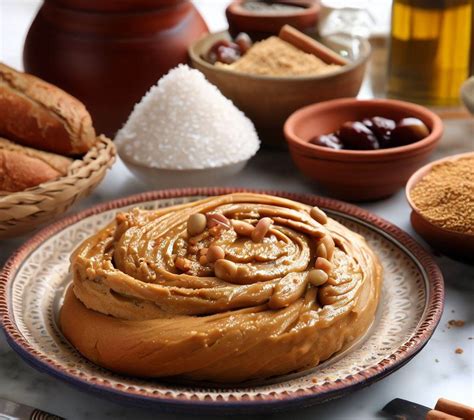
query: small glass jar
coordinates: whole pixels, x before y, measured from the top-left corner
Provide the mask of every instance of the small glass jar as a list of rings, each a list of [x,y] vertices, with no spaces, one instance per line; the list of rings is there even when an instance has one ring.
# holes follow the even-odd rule
[[[388,96],[435,106],[447,106],[459,104],[460,87],[469,74],[472,34],[472,26],[473,4],[472,0],[394,0],[392,11],[391,44],[389,57]]]

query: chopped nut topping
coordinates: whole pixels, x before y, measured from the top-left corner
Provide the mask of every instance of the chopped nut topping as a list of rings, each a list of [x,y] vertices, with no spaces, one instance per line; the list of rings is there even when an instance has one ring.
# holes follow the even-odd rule
[[[185,258],[181,257],[177,257],[175,263],[175,267],[181,271],[186,272],[190,270],[191,268],[191,261]]]

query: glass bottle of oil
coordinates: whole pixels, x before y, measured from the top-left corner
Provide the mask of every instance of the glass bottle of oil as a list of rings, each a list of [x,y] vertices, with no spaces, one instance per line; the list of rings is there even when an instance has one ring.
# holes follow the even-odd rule
[[[388,96],[436,106],[446,106],[458,104],[460,86],[469,75],[470,57],[473,41],[472,21],[474,0],[394,0],[392,12],[391,42],[388,81]]]

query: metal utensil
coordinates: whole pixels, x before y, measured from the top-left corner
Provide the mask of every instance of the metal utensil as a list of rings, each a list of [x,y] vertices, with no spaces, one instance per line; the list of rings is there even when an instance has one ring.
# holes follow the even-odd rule
[[[474,417],[474,408],[452,401],[442,398],[438,400],[434,409],[409,401],[403,399],[397,398],[388,403],[381,411],[384,412],[399,420],[419,420],[423,419],[430,420],[461,420],[465,419],[472,420]]]
[[[0,420],[63,420],[64,418],[36,409],[32,407],[11,401],[4,399],[0,398]]]

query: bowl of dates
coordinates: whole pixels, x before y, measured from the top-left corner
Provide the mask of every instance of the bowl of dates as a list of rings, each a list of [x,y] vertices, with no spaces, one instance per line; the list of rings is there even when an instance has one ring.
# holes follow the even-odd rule
[[[424,164],[440,139],[443,129],[441,119],[427,108],[407,102],[387,99],[361,100],[350,98],[344,98],[310,105],[295,112],[287,119],[284,128],[285,135],[293,161],[302,173],[322,187],[331,195],[350,201],[367,201],[388,197],[404,186],[412,173]]]

